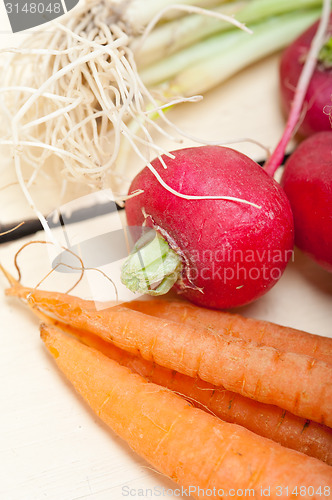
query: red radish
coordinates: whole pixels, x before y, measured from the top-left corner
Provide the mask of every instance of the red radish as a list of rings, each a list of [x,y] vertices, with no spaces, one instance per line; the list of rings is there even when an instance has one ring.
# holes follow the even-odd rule
[[[281,165],[285,149],[296,126],[305,96],[313,74],[322,39],[326,35],[330,14],[330,0],[324,0],[321,18],[301,73],[284,132],[272,155],[262,170],[254,161],[229,148],[211,147],[190,148],[174,152],[174,158],[163,159],[167,166],[166,170],[159,159],[151,163],[134,179],[129,192],[144,190],[142,194],[127,201],[126,209],[129,226],[153,226],[159,235],[150,242],[139,241],[134,251],[122,268],[122,280],[131,290],[159,294],[165,293],[175,283],[187,298],[197,304],[213,308],[229,308],[245,304],[257,298],[269,290],[279,279],[292,253],[293,241],[293,218],[288,200],[282,188],[272,179],[276,169]],[[237,197],[237,201],[212,199],[211,195]],[[184,198],[182,192],[200,196],[201,200]],[[257,206],[244,205],[243,200],[249,200]]]
[[[290,205],[281,187],[256,163],[244,155],[230,148],[215,146],[203,146],[173,151],[174,159],[165,156],[166,170],[157,158],[151,164],[167,185],[178,192],[198,196],[234,196],[252,202],[260,207],[223,199],[185,199],[167,190],[146,166],[131,183],[130,194],[138,189],[145,192],[126,201],[126,213],[129,226],[152,226],[166,241],[159,238],[156,245],[155,239],[130,257],[123,269],[122,277],[125,284],[134,291],[156,294],[165,293],[176,281],[176,286],[186,298],[197,304],[213,308],[229,308],[245,304],[264,294],[278,281],[292,253],[293,243],[293,220]],[[154,272],[159,263],[163,269],[162,275]]]
[[[332,131],[330,132],[321,132],[313,135],[302,142],[286,163],[282,178],[281,183],[290,201],[294,217],[295,233],[295,243],[302,250],[307,253],[321,265],[332,273]]]
[[[317,132],[325,130],[331,130],[332,124],[332,24],[332,15],[331,15],[325,38],[326,42],[319,54],[317,63],[306,93],[303,107],[304,113],[301,124],[298,130],[299,134],[305,137]],[[313,25],[292,43],[284,52],[281,59],[280,68],[280,89],[282,105],[284,110],[288,115],[294,98],[295,90],[314,36],[317,30],[318,22]]]

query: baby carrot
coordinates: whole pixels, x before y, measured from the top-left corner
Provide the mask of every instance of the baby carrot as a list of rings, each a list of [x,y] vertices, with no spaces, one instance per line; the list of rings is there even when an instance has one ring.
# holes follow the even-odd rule
[[[184,301],[172,300],[152,299],[154,300],[138,300],[129,302],[123,305],[132,309],[154,316],[194,326],[200,325],[220,333],[251,341],[261,345],[273,347],[283,352],[291,352],[307,355],[326,362],[332,364],[332,338],[311,334],[303,331],[261,320],[247,318],[237,314],[221,311],[206,309]]]
[[[135,354],[140,353],[144,359],[154,361],[160,365],[192,377],[198,376],[205,381],[264,403],[276,405],[298,416],[332,427],[332,366],[308,356],[291,353],[283,353],[271,347],[260,347],[240,339],[214,333],[206,329],[164,320],[119,306],[98,311],[92,302],[64,294],[36,290],[29,292],[29,300],[36,307],[53,314],[62,321],[80,329],[88,330],[123,349]],[[23,297],[25,292],[14,286],[6,293]]]
[[[76,330],[58,322],[54,322],[86,344],[97,349],[102,353],[150,381],[168,388],[175,392],[184,396],[196,406],[215,415],[223,420],[243,426],[259,435],[273,440],[284,446],[301,452],[332,465],[332,429],[309,420],[303,419],[273,405],[269,405],[255,401],[230,391],[222,387],[218,387],[203,381],[197,377],[195,379],[160,366],[152,362],[144,360],[140,355],[134,355],[120,349],[89,332],[81,330]]]
[[[302,498],[321,499],[318,491],[331,491],[332,483],[331,467],[322,462],[281,446],[254,434],[240,426],[223,422],[215,417],[191,406],[187,401],[168,390],[148,381],[108,358],[98,351],[83,344],[59,330],[43,326],[41,336],[59,368],[94,411],[113,431],[126,440],[129,446],[162,473],[168,476],[188,490],[196,498],[203,498],[212,491],[215,498],[220,499],[231,490],[248,489],[257,497],[263,489],[270,489],[270,498],[277,499],[281,485],[291,491],[312,487],[309,494],[305,494]]]
[[[265,346],[273,347],[283,352],[292,352],[307,355],[316,359],[332,364],[332,338],[321,336],[296,329],[279,325],[271,322],[244,317],[238,314],[204,308],[197,306],[186,301],[161,299],[155,298],[151,300],[136,300],[124,303],[123,306],[153,316],[194,326],[199,325],[225,335],[228,335]],[[15,279],[0,265],[0,269],[5,273],[12,286],[18,286],[23,292],[24,297],[27,293]]]

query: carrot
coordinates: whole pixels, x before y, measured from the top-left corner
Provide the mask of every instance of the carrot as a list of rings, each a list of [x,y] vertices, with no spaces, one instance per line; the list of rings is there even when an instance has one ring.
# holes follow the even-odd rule
[[[14,286],[6,293],[23,297],[29,296],[29,300],[38,308],[55,315],[58,319],[79,329],[89,330],[107,341],[135,354],[140,353],[144,359],[154,361],[160,365],[192,377],[198,376],[205,381],[264,403],[276,405],[298,416],[332,427],[332,366],[308,356],[291,353],[283,353],[271,347],[260,347],[243,340],[215,334],[205,328],[195,328],[189,325],[182,325],[175,322],[162,320],[124,307],[118,306],[98,311],[93,302],[60,293],[36,290],[32,291]]]
[[[197,306],[186,301],[161,299],[155,298],[151,300],[136,300],[124,303],[123,306],[153,316],[194,326],[199,325],[225,335],[228,335],[265,346],[273,347],[283,352],[292,352],[307,355],[316,359],[332,364],[332,338],[321,336],[296,329],[279,325],[271,322],[244,317],[238,314],[213,310]],[[19,283],[0,265],[0,269],[4,272],[12,286],[17,286],[22,289],[24,297],[26,293]]]
[[[197,377],[195,379],[160,366],[144,359],[139,355],[134,355],[120,349],[113,345],[86,331],[73,329],[57,321],[53,323],[79,338],[85,344],[95,348],[107,356],[142,376],[149,381],[163,386],[187,398],[196,406],[215,415],[223,420],[243,426],[259,435],[273,440],[284,446],[301,452],[332,465],[332,429],[314,422],[296,416],[276,406],[261,403],[203,381]]]
[[[283,352],[290,352],[307,355],[316,359],[332,364],[332,338],[321,336],[296,329],[279,325],[271,322],[244,317],[238,314],[208,309],[191,304],[185,301],[160,299],[156,298],[152,300],[137,300],[125,303],[123,306],[149,315],[193,326],[199,325],[224,335],[228,335],[264,346],[273,347]],[[12,285],[22,286],[16,281],[0,266]]]
[[[320,499],[319,491],[330,491],[332,484],[332,468],[322,462],[281,446],[254,434],[240,426],[223,422],[213,416],[191,406],[187,401],[168,390],[150,382],[108,358],[98,351],[83,344],[53,327],[43,327],[41,333],[42,339],[61,370],[94,411],[113,431],[126,440],[130,447],[158,470],[184,487],[196,498],[204,498],[206,492],[214,491],[214,498],[220,499],[231,490],[248,489],[258,496],[262,489],[270,488],[270,498],[279,499],[278,492],[281,486],[293,491],[301,487],[308,491],[312,485],[313,495],[305,493],[304,498]]]
[[[229,335],[262,345],[273,347],[283,352],[292,352],[307,355],[326,362],[332,364],[332,339],[265,321],[244,317],[237,314],[207,309],[182,301],[159,299],[139,300],[129,302],[123,305],[129,308],[157,317],[193,326],[200,325],[225,335]]]
[[[332,465],[332,430],[328,427],[309,420],[298,417],[276,406],[261,403],[201,380],[199,377],[193,378],[160,366],[155,363],[145,360],[139,355],[133,355],[103,340],[87,331],[76,329],[58,321],[48,317],[37,309],[33,308],[43,322],[47,321],[74,335],[88,345],[97,349],[102,353],[154,383],[164,386],[188,398],[196,406],[215,415],[223,420],[243,426],[259,435],[273,440],[284,446],[301,452]],[[20,286],[17,282],[13,283],[19,291],[24,299],[31,291]],[[158,303],[158,300],[145,302]],[[163,315],[163,307],[160,311]],[[91,302],[90,306],[94,307]]]

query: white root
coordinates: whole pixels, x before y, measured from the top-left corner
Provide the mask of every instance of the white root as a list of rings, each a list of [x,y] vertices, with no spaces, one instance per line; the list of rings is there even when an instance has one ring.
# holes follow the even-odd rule
[[[123,10],[127,2],[117,2],[93,0],[89,1],[66,18],[66,24],[55,23],[44,33],[32,35],[22,48],[6,50],[8,58],[4,67],[0,92],[0,108],[10,124],[10,131],[3,130],[0,144],[12,147],[17,179],[28,202],[51,237],[46,220],[36,206],[29,192],[29,187],[36,179],[50,158],[56,170],[63,173],[65,179],[78,181],[99,188],[109,187],[118,194],[121,190],[126,171],[124,167],[129,149],[135,151],[137,155],[153,172],[165,188],[177,195],[188,199],[205,198],[220,198],[251,204],[249,200],[218,196],[194,197],[174,191],[163,181],[151,165],[151,156],[171,155],[155,142],[152,137],[153,132],[178,142],[184,137],[203,142],[179,129],[164,115],[164,109],[179,103],[200,100],[200,95],[187,98],[155,95],[146,88],[139,76],[131,46],[131,27],[126,25]],[[243,29],[247,29],[231,17],[217,15],[198,7],[179,5],[168,5],[163,12],[172,9],[216,16],[227,20]],[[147,35],[159,19],[158,14],[147,27]],[[30,171],[28,184],[24,179],[23,172],[28,165]],[[178,137],[166,131],[163,124],[175,132]],[[155,118],[161,119],[160,125]]]

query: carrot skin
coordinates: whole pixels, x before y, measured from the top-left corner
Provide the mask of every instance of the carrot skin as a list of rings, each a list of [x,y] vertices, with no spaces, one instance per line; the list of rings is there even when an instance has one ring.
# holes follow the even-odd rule
[[[187,302],[178,300],[168,300],[155,298],[151,300],[136,300],[124,303],[122,306],[159,318],[193,326],[201,326],[207,328],[223,335],[227,335],[264,346],[272,347],[282,352],[290,352],[306,355],[327,363],[332,364],[332,338],[320,336],[296,329],[279,325],[266,321],[243,317],[238,314],[203,308]],[[15,294],[25,298],[32,289],[22,287],[19,283],[12,280],[13,288],[17,288]],[[94,301],[85,301],[90,307],[94,307]],[[7,272],[3,270],[9,279],[12,278]],[[110,303],[110,307],[116,305],[116,303]]]
[[[124,306],[149,315],[193,326],[199,325],[224,335],[228,335],[261,345],[272,347],[281,351],[307,355],[321,361],[332,364],[332,339],[265,321],[244,317],[238,314],[207,309],[183,301],[159,299],[150,300],[137,300],[125,303]]]
[[[217,387],[198,378],[192,378],[145,360],[139,355],[135,356],[101,339],[87,331],[70,329],[66,325],[58,323],[61,328],[74,335],[87,345],[95,348],[107,356],[132,370],[151,382],[164,386],[188,399],[195,406],[216,416],[224,421],[240,425],[261,436],[275,441],[284,446],[303,453],[332,465],[332,429],[314,422],[296,416],[273,405],[268,405],[250,399],[230,391],[222,387]]]
[[[332,469],[322,462],[286,448],[258,436],[239,426],[226,423],[198,409],[192,407],[187,401],[168,390],[146,380],[110,359],[98,351],[85,345],[53,327],[43,326],[41,332],[41,337],[60,369],[88,403],[92,409],[113,431],[126,440],[130,447],[149,462],[154,467],[186,488],[195,486],[204,490],[216,488],[216,498],[222,498],[218,490],[242,489],[251,488],[257,495],[261,488],[271,488],[270,498],[278,498],[277,487],[281,485],[287,486],[291,489],[302,486],[313,486],[315,491],[326,486],[332,487]],[[317,499],[321,496],[315,495],[301,497]],[[203,498],[192,491],[194,498]]]
[[[259,346],[244,341],[213,333],[207,329],[194,327],[160,319],[120,306],[96,311],[95,303],[60,293],[35,290],[29,292],[30,305],[51,313],[60,320],[76,328],[87,330],[125,350],[134,354],[140,353],[144,359],[153,361],[162,366],[192,377],[198,376],[205,381],[261,402],[278,406],[298,416],[332,427],[332,366],[308,356],[291,353],[283,353],[271,347]],[[7,293],[24,295],[24,291],[18,291],[16,286]]]
[[[321,460],[332,466],[332,428],[298,417],[273,405],[267,405],[205,382],[198,378],[194,379],[145,360],[139,355],[135,356],[103,340],[87,331],[78,330],[51,318],[34,307],[34,312],[45,322],[50,322],[73,334],[86,344],[95,348],[123,365],[128,367],[148,380],[166,387],[188,398],[196,406],[228,422],[241,425],[261,436],[272,439],[282,445]],[[154,300],[134,301],[123,304],[127,307],[157,317],[190,324],[197,323],[216,330],[221,329],[222,333],[244,338],[248,340],[261,341],[265,345],[278,346],[282,349],[292,348],[292,352],[321,354],[321,359],[328,358],[329,345],[323,342],[332,340],[263,321],[254,320],[229,313],[213,311],[181,301],[152,299]],[[26,299],[32,290],[24,287],[0,266],[13,288],[8,293]]]

